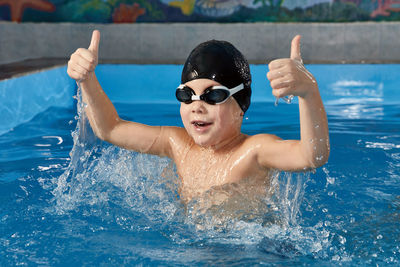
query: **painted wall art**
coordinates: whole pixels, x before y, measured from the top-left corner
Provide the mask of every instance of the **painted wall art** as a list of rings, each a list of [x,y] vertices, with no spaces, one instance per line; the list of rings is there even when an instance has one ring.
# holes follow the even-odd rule
[[[0,0],[0,21],[27,22],[68,22],[91,23],[108,23],[173,22],[219,22],[223,23],[234,22],[342,22],[365,21],[400,21],[400,0]]]

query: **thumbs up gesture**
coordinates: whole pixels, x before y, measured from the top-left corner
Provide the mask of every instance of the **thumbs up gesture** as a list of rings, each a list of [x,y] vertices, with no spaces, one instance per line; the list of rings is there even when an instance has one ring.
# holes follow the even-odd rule
[[[72,78],[78,81],[82,81],[86,80],[91,73],[93,73],[98,63],[98,53],[100,38],[100,32],[97,30],[93,31],[91,42],[88,49],[83,48],[79,48],[72,54],[68,63],[67,74]]]
[[[280,98],[293,95],[294,96],[305,97],[311,91],[318,90],[317,84],[312,74],[304,67],[301,56],[300,49],[300,42],[301,36],[298,35],[293,38],[291,45],[291,51],[290,58],[278,59],[273,61],[268,65],[269,69],[267,76],[272,88],[272,93],[275,97]]]

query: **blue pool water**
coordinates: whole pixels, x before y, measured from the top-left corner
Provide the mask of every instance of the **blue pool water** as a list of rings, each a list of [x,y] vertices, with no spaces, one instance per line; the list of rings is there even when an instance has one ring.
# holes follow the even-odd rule
[[[178,181],[172,164],[168,159],[139,154],[114,147],[95,138],[72,96],[76,94],[75,84],[65,75],[65,67],[0,82],[0,111],[2,115],[0,130],[0,266],[27,265],[31,266],[120,265],[208,265],[327,266],[400,265],[400,105],[399,81],[400,65],[309,65],[309,69],[316,76],[328,115],[331,144],[331,157],[326,165],[311,173],[276,173],[272,180],[276,188],[273,198],[265,201],[273,204],[280,223],[263,224],[257,218],[244,220],[237,217],[222,218],[214,214],[225,214],[223,204],[201,214],[188,213],[197,203],[191,203],[185,208],[177,199]],[[180,66],[103,65],[98,67],[97,74],[103,86],[123,118],[154,125],[181,125],[179,107],[174,98],[174,90],[179,82]],[[265,132],[275,134],[283,138],[299,138],[298,105],[281,103],[276,107],[268,85],[265,80],[266,66],[251,66],[254,82],[252,104],[244,119],[243,132],[250,134]],[[271,211],[261,209],[256,212],[268,215]]]

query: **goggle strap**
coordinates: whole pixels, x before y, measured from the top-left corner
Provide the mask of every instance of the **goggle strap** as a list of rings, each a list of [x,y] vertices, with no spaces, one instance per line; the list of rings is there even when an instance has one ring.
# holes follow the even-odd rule
[[[200,100],[200,96],[196,95],[192,95],[192,99],[191,97],[192,101]]]
[[[236,93],[243,89],[244,87],[243,83],[242,83],[237,86],[233,88],[229,89],[230,93],[230,97],[231,96]]]

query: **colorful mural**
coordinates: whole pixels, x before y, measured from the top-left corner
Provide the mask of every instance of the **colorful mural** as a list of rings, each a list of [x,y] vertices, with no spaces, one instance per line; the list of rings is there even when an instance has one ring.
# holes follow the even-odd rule
[[[29,22],[74,22],[115,23],[160,22],[335,22],[368,21],[400,21],[400,0],[260,0],[0,0],[0,21]]]

